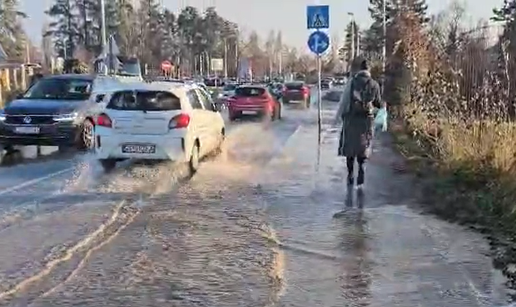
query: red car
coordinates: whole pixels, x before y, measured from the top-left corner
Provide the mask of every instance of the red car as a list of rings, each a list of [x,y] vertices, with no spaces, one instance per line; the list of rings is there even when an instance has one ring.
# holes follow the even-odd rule
[[[232,121],[247,115],[269,117],[273,120],[281,119],[281,104],[269,91],[266,87],[255,85],[245,85],[237,88],[234,95],[227,100],[229,115],[229,119]]]
[[[290,103],[294,103],[301,104],[302,107],[306,108],[310,108],[310,89],[302,82],[289,82],[291,83],[286,83],[283,92],[283,102],[286,104]]]

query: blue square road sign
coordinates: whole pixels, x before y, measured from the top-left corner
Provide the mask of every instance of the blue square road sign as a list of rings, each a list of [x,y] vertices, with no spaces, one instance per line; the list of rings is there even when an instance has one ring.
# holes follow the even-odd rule
[[[307,29],[329,29],[329,5],[317,5],[315,6],[307,6]]]

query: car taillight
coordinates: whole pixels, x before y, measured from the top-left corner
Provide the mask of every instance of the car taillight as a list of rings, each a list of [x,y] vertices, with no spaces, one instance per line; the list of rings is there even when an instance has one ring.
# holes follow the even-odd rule
[[[100,126],[108,128],[111,128],[112,126],[112,121],[109,116],[105,114],[102,114],[98,116],[97,121],[97,125]]]
[[[169,123],[169,129],[174,129],[187,128],[190,122],[190,116],[186,114],[179,114],[171,119]]]

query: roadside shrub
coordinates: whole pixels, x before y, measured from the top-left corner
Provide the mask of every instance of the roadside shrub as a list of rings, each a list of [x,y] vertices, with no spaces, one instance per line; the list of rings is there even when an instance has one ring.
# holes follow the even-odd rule
[[[434,212],[449,219],[469,224],[482,225],[484,230],[494,234],[492,238],[498,241],[516,242],[516,125],[514,111],[514,99],[516,92],[510,81],[516,79],[516,71],[507,69],[510,65],[503,60],[508,58],[501,41],[494,45],[490,44],[481,29],[456,34],[460,39],[440,50],[434,45],[425,48],[433,50],[432,56],[416,57],[410,55],[420,55],[421,42],[402,43],[403,53],[397,52],[390,55],[387,81],[390,98],[396,100],[397,113],[404,124],[404,132],[411,136],[411,142],[416,144],[420,151],[408,150],[413,154],[425,157],[425,165],[432,165],[425,170],[436,175],[429,177],[431,184],[426,185],[428,199]],[[504,258],[504,263],[516,262],[516,257]],[[404,74],[411,74],[408,85]],[[396,35],[407,35],[408,31]],[[410,147],[405,143],[400,146]]]

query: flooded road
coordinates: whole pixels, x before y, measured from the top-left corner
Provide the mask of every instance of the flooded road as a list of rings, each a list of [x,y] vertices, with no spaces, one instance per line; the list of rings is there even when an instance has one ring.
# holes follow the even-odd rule
[[[89,156],[24,165],[1,169],[0,217],[0,306],[246,306],[325,306],[506,306],[506,295],[501,274],[493,270],[485,241],[479,235],[419,213],[416,191],[409,176],[392,172],[392,165],[400,159],[391,151],[387,137],[376,144],[374,155],[369,163],[364,196],[345,189],[345,163],[336,157],[337,134],[326,124],[321,148],[317,147],[316,110],[287,110],[281,123],[239,123],[232,126],[222,155],[208,159],[193,178],[186,177],[186,169],[168,164],[149,165],[126,165],[107,177]],[[327,103],[323,121],[327,124],[336,106]]]

